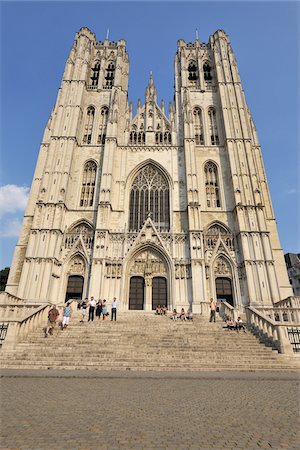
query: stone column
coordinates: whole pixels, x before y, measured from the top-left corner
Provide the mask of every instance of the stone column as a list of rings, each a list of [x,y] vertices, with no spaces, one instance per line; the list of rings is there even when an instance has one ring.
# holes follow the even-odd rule
[[[144,309],[146,311],[152,311],[152,276],[145,276],[145,285],[146,287]]]

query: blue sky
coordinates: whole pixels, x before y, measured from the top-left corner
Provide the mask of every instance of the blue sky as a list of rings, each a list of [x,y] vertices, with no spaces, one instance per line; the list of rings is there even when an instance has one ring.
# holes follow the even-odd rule
[[[167,105],[173,98],[174,72],[173,63],[178,39],[194,41],[196,28],[201,42],[208,42],[209,36],[219,28],[224,29],[229,36],[236,56],[247,102],[256,125],[261,145],[281,242],[284,252],[300,252],[299,223],[299,2],[247,2],[240,1],[150,2],[73,2],[1,2],[1,170],[0,174],[1,254],[0,269],[10,265],[29,189],[32,179],[45,125],[55,102],[65,63],[76,32],[83,26],[87,26],[95,33],[98,40],[103,40],[109,27],[111,40],[126,39],[130,62],[129,85],[129,98],[135,106],[139,96],[143,101],[145,89],[151,69],[158,94],[158,102],[162,97]]]

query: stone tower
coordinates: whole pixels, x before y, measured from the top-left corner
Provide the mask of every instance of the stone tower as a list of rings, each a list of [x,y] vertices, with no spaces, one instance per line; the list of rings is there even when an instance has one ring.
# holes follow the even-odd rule
[[[128,83],[129,61],[124,40],[98,42],[90,30],[83,28],[77,33],[67,62],[57,100],[45,130],[20,237],[15,253],[6,291],[30,302],[63,302],[67,299],[91,296],[110,300],[115,295],[120,301],[120,309],[155,309],[157,304],[165,304],[170,308],[191,308],[197,313],[205,310],[204,305],[210,297],[224,299],[238,308],[248,305],[270,305],[292,294],[279,241],[259,144],[254,125],[246,103],[236,62],[228,37],[223,30],[216,31],[207,44],[179,40],[175,61],[175,102],[169,105],[167,117],[163,101],[159,106],[152,73],[146,88],[144,105],[139,100],[135,117],[128,101]]]

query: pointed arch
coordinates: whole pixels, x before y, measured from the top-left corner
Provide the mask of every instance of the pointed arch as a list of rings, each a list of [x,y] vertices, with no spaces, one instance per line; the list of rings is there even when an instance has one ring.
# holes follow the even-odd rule
[[[91,86],[93,86],[97,87],[98,85],[99,76],[100,72],[100,61],[96,60],[94,66],[91,70]]]
[[[214,250],[217,244],[222,242],[226,249],[230,251],[234,250],[234,239],[233,234],[229,228],[223,223],[218,221],[215,221],[208,225],[204,232],[205,250]]]
[[[211,106],[211,107],[208,108],[209,128],[210,142],[211,145],[219,145],[219,138],[217,125],[216,110],[215,108]]]
[[[94,237],[94,228],[92,224],[88,221],[84,219],[77,221],[70,226],[65,236],[65,247],[70,249],[77,245],[79,239],[81,237],[83,246],[88,249],[92,248]]]
[[[95,107],[93,106],[89,106],[86,111],[86,115],[84,128],[83,139],[83,143],[86,144],[91,144],[92,140],[93,127],[94,123],[95,113]]]
[[[114,84],[115,72],[115,63],[113,60],[108,60],[110,61],[107,61],[106,71],[105,73],[103,89],[111,89]]]
[[[220,199],[220,190],[219,183],[218,168],[215,162],[211,161],[207,161],[204,166],[205,191],[206,197],[206,206],[209,208],[217,208],[221,206]]]
[[[170,227],[170,200],[169,198],[170,184],[164,172],[155,164],[149,162],[141,167],[132,178],[130,191],[129,204],[129,230],[134,231],[141,229],[149,214],[156,227],[161,230],[168,230]]]
[[[194,60],[190,60],[188,64],[188,80],[191,81],[196,81],[198,78],[198,73],[197,62]]]
[[[194,123],[195,141],[196,145],[204,145],[204,133],[203,120],[203,116],[202,109],[198,106],[196,106],[193,111],[194,119]]]
[[[206,82],[210,82],[212,79],[212,72],[211,74],[212,69],[210,63],[208,61],[204,61],[203,66],[203,71],[204,79]]]
[[[94,160],[90,160],[85,163],[84,168],[82,180],[82,184],[80,202],[80,207],[92,207],[93,205],[95,188],[97,171],[97,165]]]
[[[109,110],[108,106],[105,105],[101,108],[100,113],[100,117],[98,133],[97,144],[100,145],[104,145],[105,143],[106,135],[106,131],[107,127]]]

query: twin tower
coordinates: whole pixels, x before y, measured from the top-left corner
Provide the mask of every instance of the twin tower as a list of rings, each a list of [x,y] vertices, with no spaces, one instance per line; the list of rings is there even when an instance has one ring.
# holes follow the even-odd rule
[[[20,238],[15,251],[6,291],[29,302],[46,303],[62,303],[71,298],[94,297],[110,300],[116,295],[122,310],[154,310],[158,304],[173,308],[191,309],[196,313],[204,312],[209,298],[223,299],[239,308],[249,305],[270,305],[292,294],[279,241],[257,134],[245,99],[235,58],[228,37],[223,30],[215,31],[207,43],[179,41],[175,58],[175,100],[166,110],[163,102],[158,106],[156,89],[151,73],[145,94],[145,104],[138,104],[135,116],[128,100],[129,61],[125,41],[97,41],[95,34],[83,27],[77,34],[66,64],[56,103],[44,133]]]

